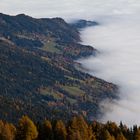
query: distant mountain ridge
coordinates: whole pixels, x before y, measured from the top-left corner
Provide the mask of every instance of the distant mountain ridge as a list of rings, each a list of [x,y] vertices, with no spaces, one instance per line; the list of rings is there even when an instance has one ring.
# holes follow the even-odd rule
[[[90,21],[84,20],[80,19],[82,20],[77,20],[70,24],[72,25],[72,26],[78,29],[80,29],[88,27],[95,26],[99,25],[99,23],[94,21]]]
[[[23,14],[12,16],[0,14],[0,104],[0,118],[9,121],[14,122],[23,115],[27,114],[34,120],[40,121],[45,118],[56,119],[67,119],[76,114],[83,114],[88,120],[94,116],[97,117],[100,113],[99,104],[102,100],[107,98],[111,99],[117,97],[117,86],[92,76],[80,70],[81,69],[80,64],[73,61],[76,59],[94,54],[96,54],[96,50],[93,47],[80,44],[80,36],[77,28],[67,23],[62,18],[44,19],[36,19]]]

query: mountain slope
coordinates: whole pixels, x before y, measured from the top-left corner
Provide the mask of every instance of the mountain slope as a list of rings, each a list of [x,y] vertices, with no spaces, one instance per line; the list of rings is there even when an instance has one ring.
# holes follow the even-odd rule
[[[3,119],[14,122],[20,117],[24,114],[28,115],[33,119],[38,121],[43,119],[47,117],[50,118],[57,119],[58,118],[67,119],[76,114],[83,114],[88,119],[92,118],[94,113],[95,118],[100,112],[99,107],[99,102],[106,98],[116,98],[117,87],[111,83],[102,80],[85,73],[75,68],[75,64],[77,67],[79,64],[73,61],[74,59],[89,55],[96,52],[96,50],[89,46],[85,46],[78,43],[80,39],[77,29],[68,24],[63,20],[59,18],[51,19],[35,19],[28,16],[22,15],[15,16],[13,17],[1,14],[0,17],[0,104],[0,118]],[[41,46],[37,46],[35,42],[40,42]]]

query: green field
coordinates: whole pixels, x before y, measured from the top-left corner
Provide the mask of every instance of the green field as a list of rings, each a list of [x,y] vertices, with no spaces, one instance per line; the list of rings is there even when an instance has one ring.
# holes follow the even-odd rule
[[[54,52],[57,53],[61,53],[60,50],[55,47],[56,45],[57,44],[53,41],[50,41],[46,43],[42,49],[46,51],[54,53]]]
[[[63,86],[61,87],[71,95],[77,97],[83,96],[85,94],[84,91],[83,91],[77,86]]]

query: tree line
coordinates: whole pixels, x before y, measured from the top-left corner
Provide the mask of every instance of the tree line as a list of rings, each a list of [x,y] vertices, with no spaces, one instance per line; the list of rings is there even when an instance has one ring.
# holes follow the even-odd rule
[[[136,125],[131,128],[129,128],[121,122],[119,126],[114,122],[109,122],[109,121],[105,124],[100,123],[95,121],[91,123],[87,122],[82,116],[77,116],[73,117],[70,121],[66,122],[65,122],[61,120],[55,120],[51,121],[46,119],[42,122],[35,123],[27,116],[22,116],[21,118],[16,125],[0,120],[0,140],[140,140],[140,127],[137,127]]]

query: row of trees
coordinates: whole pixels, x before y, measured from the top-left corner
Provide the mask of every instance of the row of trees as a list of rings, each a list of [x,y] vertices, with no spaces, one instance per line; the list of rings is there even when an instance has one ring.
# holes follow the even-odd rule
[[[137,126],[133,126],[133,128],[126,128],[128,127],[122,124],[121,122],[119,126],[118,126],[113,122],[107,122],[106,124],[102,124],[95,121],[92,123],[87,123],[82,116],[74,117],[69,122],[65,123],[61,120],[52,121],[46,120],[44,120],[44,122],[35,124],[28,116],[23,116],[19,121],[17,125],[16,126],[12,124],[2,121],[0,121],[0,140],[140,140],[140,130]]]

